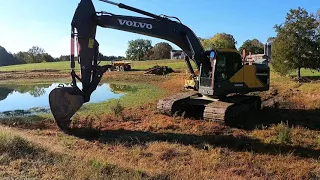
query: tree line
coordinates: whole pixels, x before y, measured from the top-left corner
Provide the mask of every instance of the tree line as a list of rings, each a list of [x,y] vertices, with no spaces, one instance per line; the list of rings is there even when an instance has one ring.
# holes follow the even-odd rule
[[[61,56],[57,58],[53,58],[50,54],[46,53],[44,49],[40,47],[36,46],[31,47],[28,51],[22,51],[13,54],[7,51],[4,47],[0,46],[0,66],[4,66],[11,65],[20,64],[35,63],[48,62],[69,61],[70,59],[70,55],[61,55]],[[99,53],[98,61],[107,61],[120,60],[125,58],[122,56],[106,56],[101,53]],[[77,60],[77,57],[74,58]]]
[[[126,51],[126,57],[127,59],[139,61],[146,60],[169,59],[171,55],[170,56],[170,52],[174,49],[167,43],[163,42],[158,43],[153,46],[151,45],[151,41],[147,39],[137,39],[128,42],[128,47]],[[237,43],[233,35],[225,33],[218,33],[213,36],[208,38],[199,38],[200,41],[205,50],[217,49],[224,48],[232,49],[236,49],[236,45]],[[238,50],[241,51],[245,49],[255,54],[259,54],[264,52],[264,44],[257,39],[253,39],[251,40],[246,40],[243,44]]]
[[[26,52],[20,52],[13,54],[12,54],[5,49],[5,48],[0,46],[0,66],[14,65],[17,64],[36,63],[43,62],[43,61],[48,62],[53,62],[57,60],[44,51],[45,50],[37,46],[34,46],[31,48]]]

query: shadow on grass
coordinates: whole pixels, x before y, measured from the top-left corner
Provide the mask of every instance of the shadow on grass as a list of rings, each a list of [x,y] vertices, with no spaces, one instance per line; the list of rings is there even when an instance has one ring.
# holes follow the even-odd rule
[[[303,78],[316,81],[316,80],[320,80],[320,75],[316,76],[304,76]]]
[[[145,71],[142,69],[133,69],[135,68],[132,69],[128,72],[133,71]]]
[[[102,131],[91,129],[83,129],[81,128],[77,129],[71,129],[70,134],[90,141],[95,139],[101,143],[120,143],[130,147],[136,145],[144,145],[149,142],[168,142],[177,143],[185,145],[190,145],[196,148],[201,149],[207,149],[209,145],[215,147],[221,147],[228,148],[234,151],[248,151],[261,154],[269,154],[273,155],[286,154],[290,153],[296,156],[312,158],[316,159],[320,157],[320,151],[305,147],[300,146],[296,146],[275,144],[268,144],[264,143],[257,139],[253,139],[249,137],[245,136],[236,137],[231,135],[199,135],[187,134],[165,133],[159,133],[139,131],[131,131],[122,129],[116,130],[110,130]]]
[[[258,128],[264,126],[269,126],[273,124],[278,124],[282,122],[286,123],[290,126],[299,126],[310,129],[311,130],[320,130],[320,109],[312,109],[308,110],[296,109],[289,109],[273,108],[267,107],[269,108],[264,108],[259,112],[252,113],[249,117],[239,121],[235,127],[244,129],[249,130],[256,128]]]

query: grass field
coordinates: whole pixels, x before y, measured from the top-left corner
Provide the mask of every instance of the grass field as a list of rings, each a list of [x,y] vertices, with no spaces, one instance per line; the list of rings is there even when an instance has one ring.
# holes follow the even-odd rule
[[[67,61],[64,61],[60,62],[50,62],[36,63],[28,64],[16,65],[0,67],[0,71],[23,71],[44,70],[51,70],[66,71],[70,71],[70,63]],[[179,69],[185,67],[186,67],[184,60],[152,60],[150,61],[133,61],[132,64],[132,68],[136,70],[143,70],[147,69],[156,65],[164,66],[168,66],[175,69]],[[108,64],[108,62],[104,61],[103,61],[99,64],[102,65]],[[75,69],[79,70],[79,66],[77,64]]]
[[[316,76],[320,77],[320,71],[316,70],[304,69],[305,68],[301,69],[301,76],[310,77],[318,77]],[[289,74],[292,76],[297,76],[297,71],[294,71]]]
[[[0,71],[31,71],[44,70],[42,71],[49,70],[47,71],[53,70],[63,72],[69,72],[70,70],[70,65],[68,61],[64,61],[62,62],[48,62],[40,63],[26,64],[18,65],[6,66],[0,67]],[[184,61],[185,60],[171,60],[167,59],[169,60],[160,60],[138,61],[132,61],[132,68],[135,70],[143,70],[147,69],[156,65],[164,66],[168,66],[174,69],[186,69],[187,67]],[[301,69],[301,76],[314,77],[320,76],[320,71],[307,69]],[[297,71],[292,71],[289,76],[295,76],[297,75]],[[110,63],[108,62],[104,61],[100,63],[100,65],[104,65]],[[76,66],[76,70],[79,70],[79,66],[77,64]],[[194,67],[195,67],[194,63],[192,63]]]

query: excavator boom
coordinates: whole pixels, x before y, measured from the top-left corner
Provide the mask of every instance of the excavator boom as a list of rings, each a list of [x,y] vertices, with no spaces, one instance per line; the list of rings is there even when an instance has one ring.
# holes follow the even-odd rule
[[[65,130],[69,125],[70,119],[83,104],[90,101],[90,97],[92,93],[98,85],[104,73],[109,67],[98,65],[99,44],[96,38],[97,27],[110,28],[135,33],[167,40],[179,46],[187,55],[185,59],[188,69],[195,81],[197,81],[196,76],[189,59],[193,60],[199,71],[201,66],[210,68],[210,62],[200,42],[197,37],[191,29],[181,23],[179,19],[175,18],[177,21],[172,20],[167,16],[160,16],[132,7],[120,3],[116,3],[106,0],[100,0],[102,1],[149,17],[141,17],[118,15],[106,12],[96,12],[93,4],[91,0],[81,0],[74,14],[71,25],[71,52],[70,59],[71,65],[72,87],[59,87],[53,90],[49,95],[49,99],[51,110],[60,128]],[[75,46],[77,45],[79,51],[78,56],[81,74],[79,77],[75,71]],[[82,83],[82,90],[77,87],[77,80]]]
[[[110,67],[110,65],[98,66],[99,44],[96,38],[97,27],[108,28],[145,35],[162,39],[169,41],[177,45],[186,54],[185,61],[188,69],[194,82],[192,89],[197,90],[197,92],[182,93],[160,100],[157,105],[158,110],[165,114],[172,115],[177,112],[202,112],[203,118],[207,120],[231,122],[239,116],[253,109],[259,109],[261,104],[260,97],[254,96],[245,96],[248,92],[265,91],[269,89],[270,69],[267,65],[260,64],[250,65],[244,64],[240,55],[237,50],[219,49],[204,51],[204,50],[198,38],[190,28],[186,26],[177,18],[164,15],[160,16],[129,6],[107,0],[99,0],[143,15],[145,17],[118,15],[103,11],[97,13],[91,0],[81,0],[74,14],[71,24],[71,51],[70,60],[72,83],[72,87],[60,87],[53,89],[49,96],[50,107],[53,115],[59,127],[63,130],[68,130],[71,118],[81,107],[85,103],[90,101],[90,97],[92,93],[97,87],[103,75]],[[78,50],[78,61],[80,65],[81,74],[79,76],[75,71],[75,46]],[[196,74],[191,64],[190,59],[194,62],[199,73],[200,74]],[[81,90],[77,85],[77,80],[83,85]]]

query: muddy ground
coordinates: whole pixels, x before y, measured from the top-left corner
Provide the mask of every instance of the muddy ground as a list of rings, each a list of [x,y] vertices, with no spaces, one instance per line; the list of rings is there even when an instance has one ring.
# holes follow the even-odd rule
[[[319,83],[300,84],[273,74],[274,82],[270,91],[258,94],[262,97],[264,106],[260,113],[253,113],[243,121],[232,127],[192,118],[170,117],[160,114],[156,110],[156,99],[149,103],[130,108],[125,108],[121,116],[116,116],[112,114],[97,115],[93,114],[78,116],[74,119],[73,130],[68,134],[61,133],[51,118],[33,117],[33,123],[27,122],[20,118],[14,118],[1,121],[1,132],[17,137],[23,138],[24,146],[17,146],[15,137],[5,141],[5,135],[0,136],[0,140],[4,141],[8,148],[0,148],[0,177],[5,178],[13,177],[19,179],[29,178],[42,179],[320,179],[320,99],[318,87]],[[151,84],[157,86],[166,92],[163,97],[182,91],[184,82],[185,74],[181,73],[175,73],[164,76],[144,76],[142,72],[128,72],[124,73],[110,72],[103,77],[103,81],[140,82]],[[5,80],[41,78],[51,79],[60,78],[67,78],[69,74],[34,72],[32,73],[0,73],[0,79]]]

